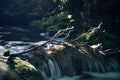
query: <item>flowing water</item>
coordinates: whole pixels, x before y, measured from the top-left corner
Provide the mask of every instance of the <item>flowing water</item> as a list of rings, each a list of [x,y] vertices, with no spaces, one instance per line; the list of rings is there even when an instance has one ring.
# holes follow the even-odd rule
[[[44,72],[41,72],[44,78],[44,80],[86,80],[86,77],[88,77],[89,78],[90,77],[91,80],[91,76],[93,78],[99,77],[99,78],[106,78],[107,77],[107,78],[113,77],[114,78],[115,77],[115,79],[114,80],[116,79],[116,77],[119,78],[118,76],[115,77],[115,75],[120,75],[119,73],[116,73],[116,72],[118,72],[118,67],[119,67],[119,64],[114,59],[110,59],[108,63],[109,65],[108,67],[105,67],[100,61],[97,61],[92,63],[86,60],[83,59],[83,60],[81,60],[81,66],[80,67],[82,68],[82,73],[84,73],[84,74],[82,74],[78,76],[77,75],[72,77],[69,77],[64,75],[62,75],[59,65],[58,65],[58,62],[54,60],[49,59],[47,60],[47,65],[46,66],[49,66],[47,67],[48,69],[47,69],[49,72],[50,73],[50,77],[49,77],[46,75],[46,72],[44,70],[40,70]],[[38,45],[44,44],[46,41],[41,41],[41,42],[23,42],[23,41],[9,41],[8,44],[6,45],[8,49],[8,47],[11,52],[20,52],[28,49],[29,47],[28,46],[32,44],[37,44]],[[2,51],[2,50],[4,46],[1,46],[0,51]],[[111,73],[111,71],[114,71],[113,73]],[[107,75],[107,76],[103,76],[103,75]],[[99,76],[99,75],[102,75],[102,76]],[[70,66],[67,66],[70,67]],[[111,74],[113,74],[111,75]],[[85,72],[85,73],[84,72]],[[87,73],[86,73],[87,72]],[[110,73],[109,73],[110,72]],[[114,72],[115,72],[115,73]],[[99,74],[98,74],[99,73]],[[109,76],[110,75],[110,76]],[[85,78],[85,79],[84,78]],[[104,80],[104,79],[103,80]]]
[[[53,62],[53,61],[49,59],[48,62],[49,67],[51,76],[51,79],[57,79],[61,77],[61,72],[59,67],[56,61]]]
[[[109,63],[108,61],[109,66],[107,67],[103,65],[100,61],[96,61],[92,63],[89,62],[89,61],[82,59],[81,61],[81,65],[78,64],[82,70],[81,69],[82,73],[83,74],[76,75],[71,77],[66,75],[63,75],[61,69],[60,70],[60,65],[57,61],[49,59],[48,58],[46,65],[46,67],[49,73],[50,73],[50,77],[48,77],[46,71],[42,70],[41,69],[41,74],[42,74],[45,80],[71,80],[97,80],[97,79],[99,80],[103,79],[101,80],[107,80],[107,79],[111,80],[115,79],[113,80],[120,80],[120,73],[118,71],[119,64],[113,59],[110,59]],[[12,52],[20,52],[28,49],[30,45],[40,45],[45,43],[47,41],[31,42],[15,41],[8,41],[8,44],[5,46],[0,46],[0,51],[2,54],[2,50],[5,48],[11,49],[9,50]],[[55,41],[63,41],[63,39],[61,38],[56,38]],[[47,38],[51,38],[48,36],[47,34]],[[0,35],[2,37],[3,35],[4,34]],[[14,30],[17,28],[13,28]],[[22,30],[24,29],[20,29],[18,30]],[[66,66],[69,67],[70,67],[70,66]],[[110,72],[113,71],[115,72]],[[72,66],[74,65],[70,65]],[[42,35],[43,37],[43,34]]]

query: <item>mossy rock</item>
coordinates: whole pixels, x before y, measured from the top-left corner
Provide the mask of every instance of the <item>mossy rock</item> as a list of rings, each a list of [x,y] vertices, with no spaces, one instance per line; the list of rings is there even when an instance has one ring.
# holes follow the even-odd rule
[[[15,65],[13,66],[15,66],[15,70],[20,73],[23,72],[27,71],[28,72],[36,72],[37,70],[33,65],[28,62],[23,60],[18,57],[17,56],[14,60]]]
[[[25,60],[20,59],[22,58],[16,57],[13,59],[13,64],[12,65],[15,71],[19,74],[22,79],[27,80],[38,80],[38,78],[42,78],[41,73],[33,66],[35,65],[33,65],[27,61]]]

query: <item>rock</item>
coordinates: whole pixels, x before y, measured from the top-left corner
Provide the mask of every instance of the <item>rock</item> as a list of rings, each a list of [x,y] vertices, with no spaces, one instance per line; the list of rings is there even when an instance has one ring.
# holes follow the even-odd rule
[[[33,72],[38,70],[33,66],[33,65],[28,62],[23,60],[18,57],[17,56],[14,60],[15,65],[15,69],[16,71],[22,73],[20,72],[26,71],[28,71]]]
[[[20,80],[20,77],[11,69],[10,69],[9,65],[4,62],[1,62],[0,60],[0,80]]]

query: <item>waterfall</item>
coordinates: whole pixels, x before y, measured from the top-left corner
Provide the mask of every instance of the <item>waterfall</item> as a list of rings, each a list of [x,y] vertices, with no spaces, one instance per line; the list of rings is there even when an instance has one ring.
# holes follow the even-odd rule
[[[97,62],[93,63],[95,64],[96,70],[99,74],[99,69],[100,71],[99,66]]]
[[[49,59],[48,61],[48,65],[50,70],[51,77],[52,79],[56,79],[61,77],[61,72],[59,67],[56,61],[53,61]]]
[[[99,62],[98,63],[101,69],[101,72],[105,73],[105,69],[103,65]]]
[[[110,59],[109,63],[115,72],[116,72],[120,71],[117,69],[119,69],[119,65],[114,59]]]
[[[82,62],[81,68],[82,66],[82,72],[95,72],[99,73],[112,72],[118,72],[119,70],[119,64],[113,59],[109,59],[107,63],[106,64],[99,61],[96,61],[92,63],[88,61],[82,60],[81,59]]]

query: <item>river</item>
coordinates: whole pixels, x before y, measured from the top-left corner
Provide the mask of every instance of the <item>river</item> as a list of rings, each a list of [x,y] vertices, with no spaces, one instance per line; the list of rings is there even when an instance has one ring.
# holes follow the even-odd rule
[[[48,34],[39,32],[39,33],[36,32],[32,33],[33,31],[28,29],[15,27],[7,28],[2,27],[0,28],[1,34],[0,32],[1,39],[3,39],[7,41],[7,45],[3,46],[0,46],[0,51],[2,54],[2,49],[7,48],[5,47],[9,48],[10,51],[14,53],[19,52],[21,52],[28,49],[30,45],[40,45],[45,43],[47,39],[51,38]],[[103,71],[103,73],[99,72],[100,69],[98,68],[99,66],[97,62],[94,67],[96,68],[97,72],[93,72],[83,71],[80,75],[76,75],[70,76],[62,74],[62,72],[60,66],[61,66],[56,60],[48,59],[47,58],[47,62],[44,64],[47,65],[47,69],[50,75],[51,76],[47,76],[47,72],[43,70],[42,70],[43,72],[44,80],[120,80],[120,73],[118,71],[114,72],[105,72],[104,67],[101,66],[101,68]],[[55,38],[54,41],[59,42],[61,42],[66,41],[62,38]],[[111,63],[111,64],[113,67],[113,68],[117,67],[115,65]],[[86,65],[86,62],[83,64]],[[82,68],[84,69],[87,67]],[[32,56],[30,55],[29,55],[27,56]],[[66,67],[71,67],[69,66],[68,66]],[[3,32],[4,31],[6,32]],[[77,66],[77,63],[76,64]],[[45,66],[44,67],[45,69]]]

